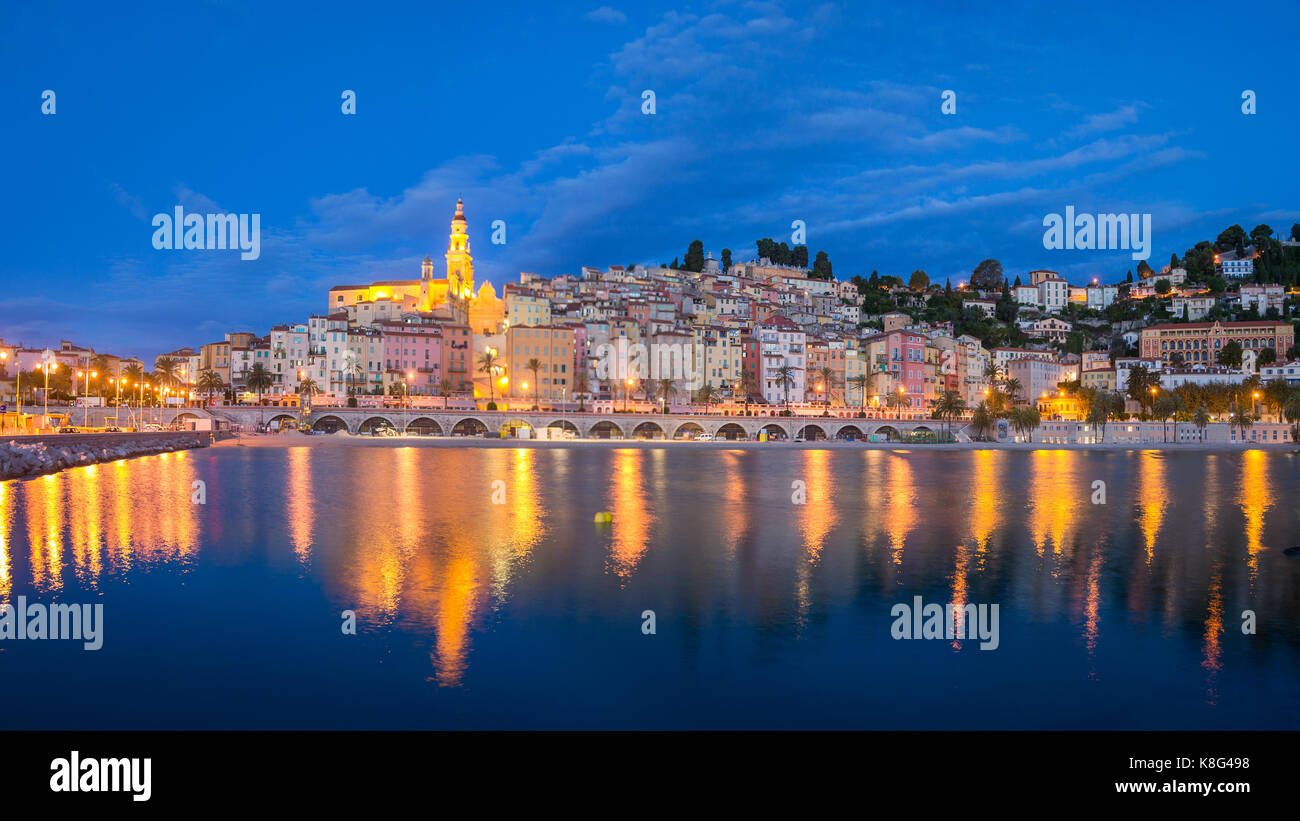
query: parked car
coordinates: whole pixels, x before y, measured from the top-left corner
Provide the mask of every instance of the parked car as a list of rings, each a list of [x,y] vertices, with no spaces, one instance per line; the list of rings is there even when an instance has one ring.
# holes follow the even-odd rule
[[[714,441],[714,436],[710,433],[702,433],[695,436],[695,441],[700,442],[710,442]]]
[[[145,432],[162,432],[164,428],[160,425],[151,423],[145,425],[142,430]]]
[[[79,433],[78,429],[74,427],[70,426],[63,426],[58,429],[58,433],[68,433],[72,434]]]
[[[392,426],[377,426],[371,430],[371,436],[392,437],[397,437],[397,432]]]
[[[805,438],[802,436],[796,436],[793,441],[796,443],[801,443],[805,442]]]
[[[105,428],[105,433],[121,433],[122,431],[120,427],[116,426],[109,426]]]

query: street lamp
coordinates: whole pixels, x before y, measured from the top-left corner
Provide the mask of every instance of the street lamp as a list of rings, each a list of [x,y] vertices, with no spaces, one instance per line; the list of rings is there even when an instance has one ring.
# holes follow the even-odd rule
[[[51,370],[57,370],[57,363],[47,362],[41,366],[44,373],[44,410],[45,422],[48,423],[48,391],[49,393],[48,380],[49,374]]]
[[[899,385],[898,392],[901,398],[906,394],[906,390],[905,386]],[[900,401],[898,420],[902,420],[903,405]]]
[[[626,379],[625,398],[625,406],[624,408],[625,414],[628,410],[628,404],[629,396],[631,388],[634,384],[634,380],[631,378]]]
[[[88,416],[89,380],[93,377],[98,377],[97,371],[84,371],[76,375],[85,377],[85,395],[86,403],[83,407],[83,427],[88,426]],[[74,381],[74,399],[76,387]]]

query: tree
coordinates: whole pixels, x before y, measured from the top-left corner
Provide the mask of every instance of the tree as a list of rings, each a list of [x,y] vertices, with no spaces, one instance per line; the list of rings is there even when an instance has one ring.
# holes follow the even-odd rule
[[[262,405],[262,396],[263,392],[274,384],[274,380],[271,373],[260,363],[256,363],[251,367],[245,380],[247,388],[252,390],[257,394],[258,400],[258,405]]]
[[[171,357],[163,355],[158,357],[155,361],[154,375],[159,384],[163,386],[169,386],[175,383],[177,379],[176,373],[178,365],[177,361]]]
[[[1162,296],[1168,295],[1172,290],[1172,284],[1169,279],[1163,278],[1159,278],[1155,284],[1155,289],[1156,293]]]
[[[752,370],[742,368],[740,382],[740,388],[744,397],[744,406],[745,414],[748,415],[749,409],[750,396],[758,386],[758,382],[755,374]]]
[[[703,270],[705,258],[704,253],[704,249],[702,241],[697,239],[691,242],[683,259],[683,269],[687,271],[699,273]]]
[[[936,417],[947,422],[949,435],[951,433],[951,421],[961,415],[966,410],[966,404],[957,391],[948,390],[944,392],[936,405]]]
[[[732,251],[728,248],[723,248],[721,254],[721,267],[724,274],[732,265]]]
[[[865,390],[867,386],[871,381],[871,377],[864,373],[861,373],[849,378],[848,382],[859,390],[859,407],[865,407]]]
[[[319,388],[315,380],[310,377],[305,377],[298,382],[297,391],[300,395],[304,393],[314,396],[318,392]]]
[[[574,384],[574,392],[579,401],[578,412],[584,412],[585,408],[585,398],[589,388],[589,381],[586,368],[580,365],[575,373]]]
[[[1205,440],[1205,432],[1210,420],[1210,413],[1203,404],[1195,409],[1192,415],[1193,424],[1198,428],[1202,442]]]
[[[1220,233],[1217,238],[1215,244],[1215,248],[1220,252],[1243,249],[1247,241],[1247,235],[1244,229],[1240,225],[1234,224]]]
[[[214,370],[208,369],[202,371],[198,377],[197,384],[199,390],[205,392],[210,403],[213,393],[221,391],[224,386],[223,380],[218,372]]]
[[[1009,398],[1013,404],[1018,400],[1019,394],[1023,386],[1021,382],[1015,378],[1010,378],[1005,380],[1003,384]]]
[[[1241,345],[1237,341],[1233,340],[1227,343],[1216,355],[1216,362],[1221,365],[1236,369],[1241,367],[1243,359],[1243,354]]]
[[[539,402],[538,395],[539,387],[537,375],[542,366],[540,359],[536,358],[530,358],[526,364],[527,369],[532,372],[534,385],[534,410],[539,409]]]
[[[909,406],[909,400],[902,388],[898,390],[889,392],[886,398],[886,402],[887,406],[898,410],[898,418],[902,420],[902,408]]]
[[[438,384],[438,390],[444,400],[444,410],[446,410],[448,406],[448,398],[454,387],[452,380],[448,378],[442,378]]]
[[[795,384],[795,374],[796,368],[788,364],[784,364],[776,369],[775,373],[778,383],[782,386],[784,398],[784,403],[788,412],[789,408],[789,389]]]
[[[1003,279],[1003,269],[1001,264],[998,260],[989,258],[980,262],[973,271],[971,279],[971,287],[976,290],[985,291],[994,291],[1002,289]]]
[[[1283,409],[1290,400],[1294,392],[1285,379],[1277,378],[1268,382],[1262,389],[1263,403],[1272,409],[1280,423]]]
[[[831,402],[831,397],[834,374],[834,371],[829,366],[824,366],[817,370],[817,376],[822,381],[818,391],[824,393],[828,406]]]
[[[662,412],[668,414],[668,405],[671,396],[675,391],[672,379],[668,378],[663,378],[659,380],[659,391],[662,398]]]
[[[1162,422],[1162,440],[1167,442],[1167,420],[1183,410],[1184,406],[1180,397],[1175,394],[1165,393],[1154,400],[1152,408],[1153,415]]]
[[[816,279],[829,280],[833,279],[832,264],[828,256],[825,251],[818,251],[814,260],[813,264],[811,277]]]
[[[930,283],[930,279],[925,271],[921,270],[914,270],[910,276],[908,284],[909,289],[916,291],[922,291],[929,287]]]
[[[1276,363],[1277,357],[1275,348],[1265,348],[1260,350],[1256,357],[1256,363],[1258,367],[1262,367]]]
[[[496,366],[497,355],[494,350],[489,349],[480,354],[478,371],[487,375],[487,379],[489,390],[489,404],[494,404],[494,392],[493,379]]]
[[[1140,408],[1145,408],[1155,400],[1151,390],[1158,388],[1161,379],[1158,374],[1141,365],[1135,365],[1129,371],[1126,393],[1127,397],[1138,404]]]
[[[972,414],[971,424],[978,438],[982,439],[985,431],[990,430],[993,424],[993,417],[986,403],[982,401],[976,406]]]

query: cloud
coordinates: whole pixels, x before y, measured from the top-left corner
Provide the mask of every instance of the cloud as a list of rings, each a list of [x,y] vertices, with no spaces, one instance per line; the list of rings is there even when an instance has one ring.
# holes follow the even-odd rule
[[[1068,138],[1075,138],[1103,132],[1112,131],[1137,122],[1140,109],[1145,108],[1146,104],[1142,102],[1137,102],[1120,107],[1112,112],[1090,115],[1081,123],[1064,132],[1064,136]]]
[[[587,13],[584,17],[587,21],[617,24],[623,24],[627,22],[627,16],[622,12],[607,6],[603,6]]]

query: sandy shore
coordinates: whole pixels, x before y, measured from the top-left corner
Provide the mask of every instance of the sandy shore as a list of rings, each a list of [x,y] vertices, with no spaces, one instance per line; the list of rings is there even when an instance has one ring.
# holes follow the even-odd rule
[[[509,448],[676,448],[733,450],[738,449],[788,449],[845,450],[879,449],[897,451],[955,450],[960,451],[983,449],[1006,450],[1075,450],[1098,451],[1157,450],[1186,451],[1299,450],[1291,443],[1263,444],[1139,443],[1088,444],[994,443],[987,442],[940,444],[899,443],[826,440],[799,443],[789,442],[723,441],[701,442],[682,440],[602,439],[548,440],[421,436],[393,437],[362,436],[343,433],[319,435],[308,435],[293,431],[273,434],[246,434],[214,444],[216,448],[245,447],[356,447]]]

